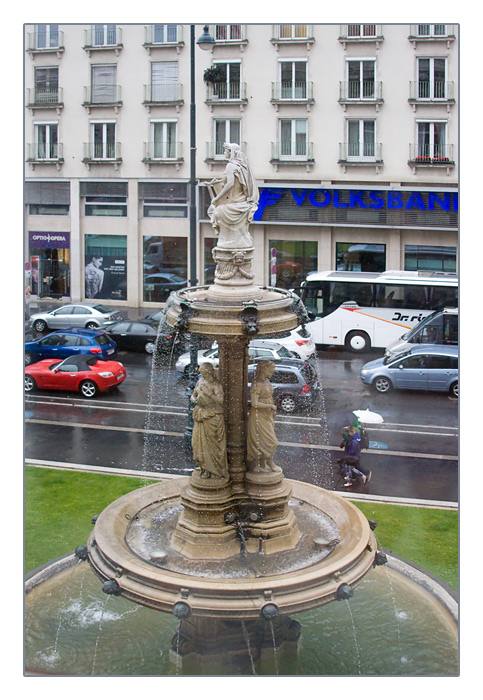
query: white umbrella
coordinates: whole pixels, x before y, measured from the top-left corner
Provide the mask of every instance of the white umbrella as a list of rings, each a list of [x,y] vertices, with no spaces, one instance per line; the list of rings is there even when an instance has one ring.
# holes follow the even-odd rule
[[[368,424],[379,424],[385,422],[381,415],[371,411],[369,409],[361,410],[355,410],[351,412],[358,418],[361,423]]]

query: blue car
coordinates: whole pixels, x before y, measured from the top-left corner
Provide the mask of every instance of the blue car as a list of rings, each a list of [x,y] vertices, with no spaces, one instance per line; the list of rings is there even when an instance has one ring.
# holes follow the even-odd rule
[[[57,359],[61,360],[74,355],[91,354],[104,359],[113,358],[117,353],[117,344],[103,331],[99,330],[73,329],[53,332],[37,340],[25,343],[25,366],[46,359]]]
[[[442,345],[420,344],[400,354],[393,356],[387,356],[366,363],[361,369],[360,376],[363,383],[369,385],[380,393],[386,393],[392,389],[440,391],[447,392],[458,398],[458,347]]]

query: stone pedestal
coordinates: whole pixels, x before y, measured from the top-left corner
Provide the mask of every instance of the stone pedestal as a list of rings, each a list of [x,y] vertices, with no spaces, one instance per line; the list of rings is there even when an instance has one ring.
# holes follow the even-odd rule
[[[209,287],[207,297],[208,301],[233,302],[247,302],[251,300],[261,300],[263,292],[259,286],[254,285],[254,275],[251,270],[254,248],[230,250],[216,247],[211,251],[216,264],[214,284]]]

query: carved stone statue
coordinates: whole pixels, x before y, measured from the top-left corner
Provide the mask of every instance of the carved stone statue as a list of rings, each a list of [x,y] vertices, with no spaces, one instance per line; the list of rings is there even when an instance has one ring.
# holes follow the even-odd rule
[[[281,471],[280,467],[276,466],[273,460],[278,443],[275,433],[274,420],[276,412],[276,406],[273,402],[273,388],[270,380],[275,369],[275,364],[269,360],[263,360],[258,364],[255,377],[251,387],[251,407],[248,420],[247,441],[247,454],[249,471],[258,472]]]
[[[224,398],[222,385],[217,377],[217,373],[211,364],[205,363],[200,366],[201,376],[196,385],[190,400],[195,404],[193,411],[193,423],[192,443],[193,457],[200,469],[200,478],[227,477],[228,471],[223,403]]]
[[[213,196],[212,185],[216,193],[211,202],[208,212],[215,233],[218,237],[217,247],[230,250],[239,249],[253,248],[253,240],[248,228],[258,207],[259,192],[257,185],[246,156],[237,143],[224,143],[224,149],[228,161],[222,178],[214,179],[207,183],[211,194]]]

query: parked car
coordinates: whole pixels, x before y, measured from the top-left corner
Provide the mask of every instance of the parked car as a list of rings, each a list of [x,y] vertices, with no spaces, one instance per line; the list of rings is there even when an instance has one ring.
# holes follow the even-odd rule
[[[446,308],[443,310],[434,312],[428,316],[406,333],[386,347],[385,356],[394,356],[409,349],[415,344],[429,344],[458,345],[459,339],[458,318],[459,316],[457,308]]]
[[[155,297],[152,301],[158,301],[165,302],[171,292],[186,287],[188,283],[187,280],[174,273],[153,273],[144,276],[144,291],[153,293]]]
[[[128,350],[148,353],[152,354],[155,350],[158,331],[150,324],[139,321],[127,321],[123,320],[115,323],[107,328],[106,332],[116,343],[119,350]]]
[[[266,359],[277,360],[285,358],[295,359],[293,354],[284,346],[277,342],[266,340],[258,340],[250,342],[248,350],[251,360],[260,359]],[[198,365],[207,362],[218,368],[219,363],[218,348],[215,343],[215,347],[205,350],[198,351]],[[188,375],[190,371],[190,360],[191,362],[190,352],[186,352],[180,356],[175,366],[178,372]]]
[[[25,364],[29,365],[47,358],[53,359],[63,359],[73,355],[95,355],[105,358],[114,357],[117,352],[117,344],[102,330],[72,329],[66,332],[53,332],[37,340],[25,343]]]
[[[360,374],[362,382],[369,385],[381,393],[386,393],[392,389],[403,389],[441,391],[447,391],[457,398],[458,394],[458,347],[435,345],[419,345],[394,357],[383,357],[366,363],[362,368]]]
[[[274,341],[284,346],[295,355],[294,356],[304,360],[312,359],[316,360],[316,347],[310,332],[305,326],[298,326],[297,328],[291,331],[289,335],[279,338],[274,339]],[[262,342],[264,339],[257,339],[257,342]]]
[[[71,391],[81,392],[85,398],[92,398],[99,392],[104,392],[121,384],[126,379],[126,371],[122,363],[111,360],[106,360],[90,355],[71,356],[60,362],[46,359],[31,365],[25,369],[25,391],[29,393],[39,389]]]
[[[94,302],[83,302],[75,304],[69,304],[48,312],[42,312],[34,314],[30,318],[31,326],[40,332],[50,329],[76,328],[83,327],[88,329],[103,328],[116,321],[122,320],[122,315],[118,312],[102,304]]]
[[[279,410],[290,415],[299,409],[306,409],[312,406],[320,394],[320,386],[315,368],[311,363],[301,360],[288,358],[276,361],[275,370],[270,380],[273,387],[273,399]],[[249,392],[254,377],[257,364],[253,363],[248,366],[248,380]]]

